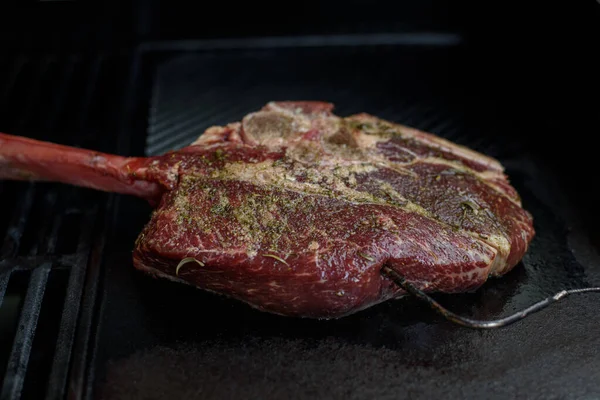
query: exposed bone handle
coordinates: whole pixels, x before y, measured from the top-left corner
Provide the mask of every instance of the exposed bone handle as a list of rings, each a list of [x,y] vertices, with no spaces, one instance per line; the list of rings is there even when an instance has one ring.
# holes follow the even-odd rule
[[[59,182],[103,191],[134,195],[150,200],[154,200],[161,189],[157,183],[145,181],[141,175],[134,172],[145,162],[143,158],[129,158],[41,141],[0,133],[0,180],[23,180]]]

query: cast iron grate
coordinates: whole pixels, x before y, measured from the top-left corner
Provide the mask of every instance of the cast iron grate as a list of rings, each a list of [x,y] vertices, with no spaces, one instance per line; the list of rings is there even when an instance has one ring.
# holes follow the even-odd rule
[[[0,220],[0,234],[3,238],[0,254],[0,399],[39,398],[64,398],[67,391],[76,395],[83,390],[87,371],[81,360],[86,360],[86,351],[81,342],[89,339],[99,266],[98,254],[102,252],[108,194],[50,183],[0,182],[1,209]],[[128,71],[126,58],[77,54],[48,54],[28,55],[20,54],[0,60],[0,97],[0,131],[70,145],[116,152],[115,137],[105,132],[115,132],[121,115],[121,102]]]

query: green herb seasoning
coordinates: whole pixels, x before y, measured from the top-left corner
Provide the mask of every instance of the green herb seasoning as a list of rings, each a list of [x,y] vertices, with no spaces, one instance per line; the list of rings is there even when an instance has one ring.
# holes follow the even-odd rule
[[[217,149],[214,155],[216,160],[219,161],[224,161],[226,158],[226,153],[221,149]]]

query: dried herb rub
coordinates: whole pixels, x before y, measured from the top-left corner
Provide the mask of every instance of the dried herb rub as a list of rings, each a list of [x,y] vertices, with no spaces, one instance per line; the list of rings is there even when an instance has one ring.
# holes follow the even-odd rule
[[[381,270],[393,270],[421,292],[459,292],[477,289],[491,276],[501,276],[514,267],[524,255],[534,234],[531,216],[522,206],[499,161],[427,133],[364,114],[344,118],[334,115],[330,102],[273,102],[235,122],[210,128],[188,147],[156,157],[126,158],[0,134],[0,178],[51,180],[143,197],[157,207],[135,243],[133,265],[151,274],[235,298],[263,311],[291,316],[318,318],[338,318],[407,293]]]

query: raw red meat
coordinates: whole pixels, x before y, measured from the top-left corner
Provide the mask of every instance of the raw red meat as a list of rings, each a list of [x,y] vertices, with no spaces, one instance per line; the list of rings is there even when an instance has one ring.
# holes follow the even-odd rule
[[[0,178],[48,180],[144,197],[157,207],[137,240],[133,253],[134,266],[146,272],[241,300],[263,311],[292,316],[331,318],[343,316],[406,293],[380,272],[385,265],[399,273],[418,288],[428,292],[461,292],[478,288],[491,276],[500,276],[515,266],[524,255],[534,234],[531,215],[522,208],[518,194],[509,183],[500,162],[427,133],[362,114],[342,118],[332,114],[332,103],[307,102],[272,102],[238,122],[222,127],[211,127],[190,146],[158,157],[127,158],[0,134]]]

